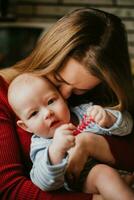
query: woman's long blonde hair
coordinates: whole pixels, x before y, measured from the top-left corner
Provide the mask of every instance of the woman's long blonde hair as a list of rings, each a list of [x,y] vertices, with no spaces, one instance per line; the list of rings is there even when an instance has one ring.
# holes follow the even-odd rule
[[[81,63],[91,73],[102,80],[101,88],[103,88],[101,95],[97,94],[96,98],[98,101],[98,103],[104,100],[104,106],[111,106],[115,107],[120,110],[128,109],[130,111],[134,111],[133,100],[134,100],[131,71],[128,50],[127,38],[126,33],[124,26],[121,21],[118,17],[113,15],[93,8],[83,9],[76,10],[66,15],[62,18],[41,38],[36,47],[30,55],[26,58],[12,67],[20,73],[25,72],[31,72],[36,73],[43,76],[54,71],[60,70],[64,64],[64,63],[69,57],[73,57]],[[109,99],[108,103],[103,99]]]

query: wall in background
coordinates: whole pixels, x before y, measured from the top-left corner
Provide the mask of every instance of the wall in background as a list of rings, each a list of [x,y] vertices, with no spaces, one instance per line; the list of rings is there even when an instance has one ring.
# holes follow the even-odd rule
[[[18,19],[23,21],[27,20],[32,21],[37,21],[41,22],[45,21],[50,22],[54,22],[61,17],[66,13],[71,10],[73,10],[77,8],[87,7],[91,7],[98,8],[103,10],[114,14],[120,17],[123,21],[126,26],[127,32],[128,34],[129,50],[132,60],[134,60],[134,0],[17,0],[15,5],[16,7],[15,9]]]

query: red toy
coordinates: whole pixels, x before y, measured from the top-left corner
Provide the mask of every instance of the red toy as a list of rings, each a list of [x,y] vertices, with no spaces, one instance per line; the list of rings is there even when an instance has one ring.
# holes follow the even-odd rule
[[[79,134],[84,131],[85,128],[90,125],[90,124],[95,122],[93,118],[91,116],[89,117],[86,115],[84,115],[83,118],[80,123],[77,127],[76,130],[73,131],[73,135],[75,135],[75,136]]]

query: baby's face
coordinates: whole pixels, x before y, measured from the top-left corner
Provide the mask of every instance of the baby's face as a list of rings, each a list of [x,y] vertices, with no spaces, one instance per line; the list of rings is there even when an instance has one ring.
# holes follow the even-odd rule
[[[48,138],[53,137],[56,128],[65,123],[69,123],[70,119],[70,112],[67,105],[64,100],[56,89],[49,81],[45,79],[45,80],[35,78],[31,84],[26,86],[24,92],[21,92],[21,96],[19,102],[19,112],[18,114],[19,116],[26,126],[28,131],[36,134],[42,137]]]

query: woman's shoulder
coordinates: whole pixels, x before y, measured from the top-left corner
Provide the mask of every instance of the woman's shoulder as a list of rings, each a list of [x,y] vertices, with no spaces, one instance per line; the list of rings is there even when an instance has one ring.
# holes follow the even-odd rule
[[[3,102],[8,103],[7,96],[8,88],[8,84],[2,76],[0,76],[0,102],[2,103]]]
[[[8,88],[8,84],[2,76],[0,76],[0,114],[1,116],[2,112],[5,112],[7,114],[14,114],[8,102],[7,96]]]
[[[8,84],[4,78],[0,75],[0,95],[3,96],[7,97],[8,85]]]

